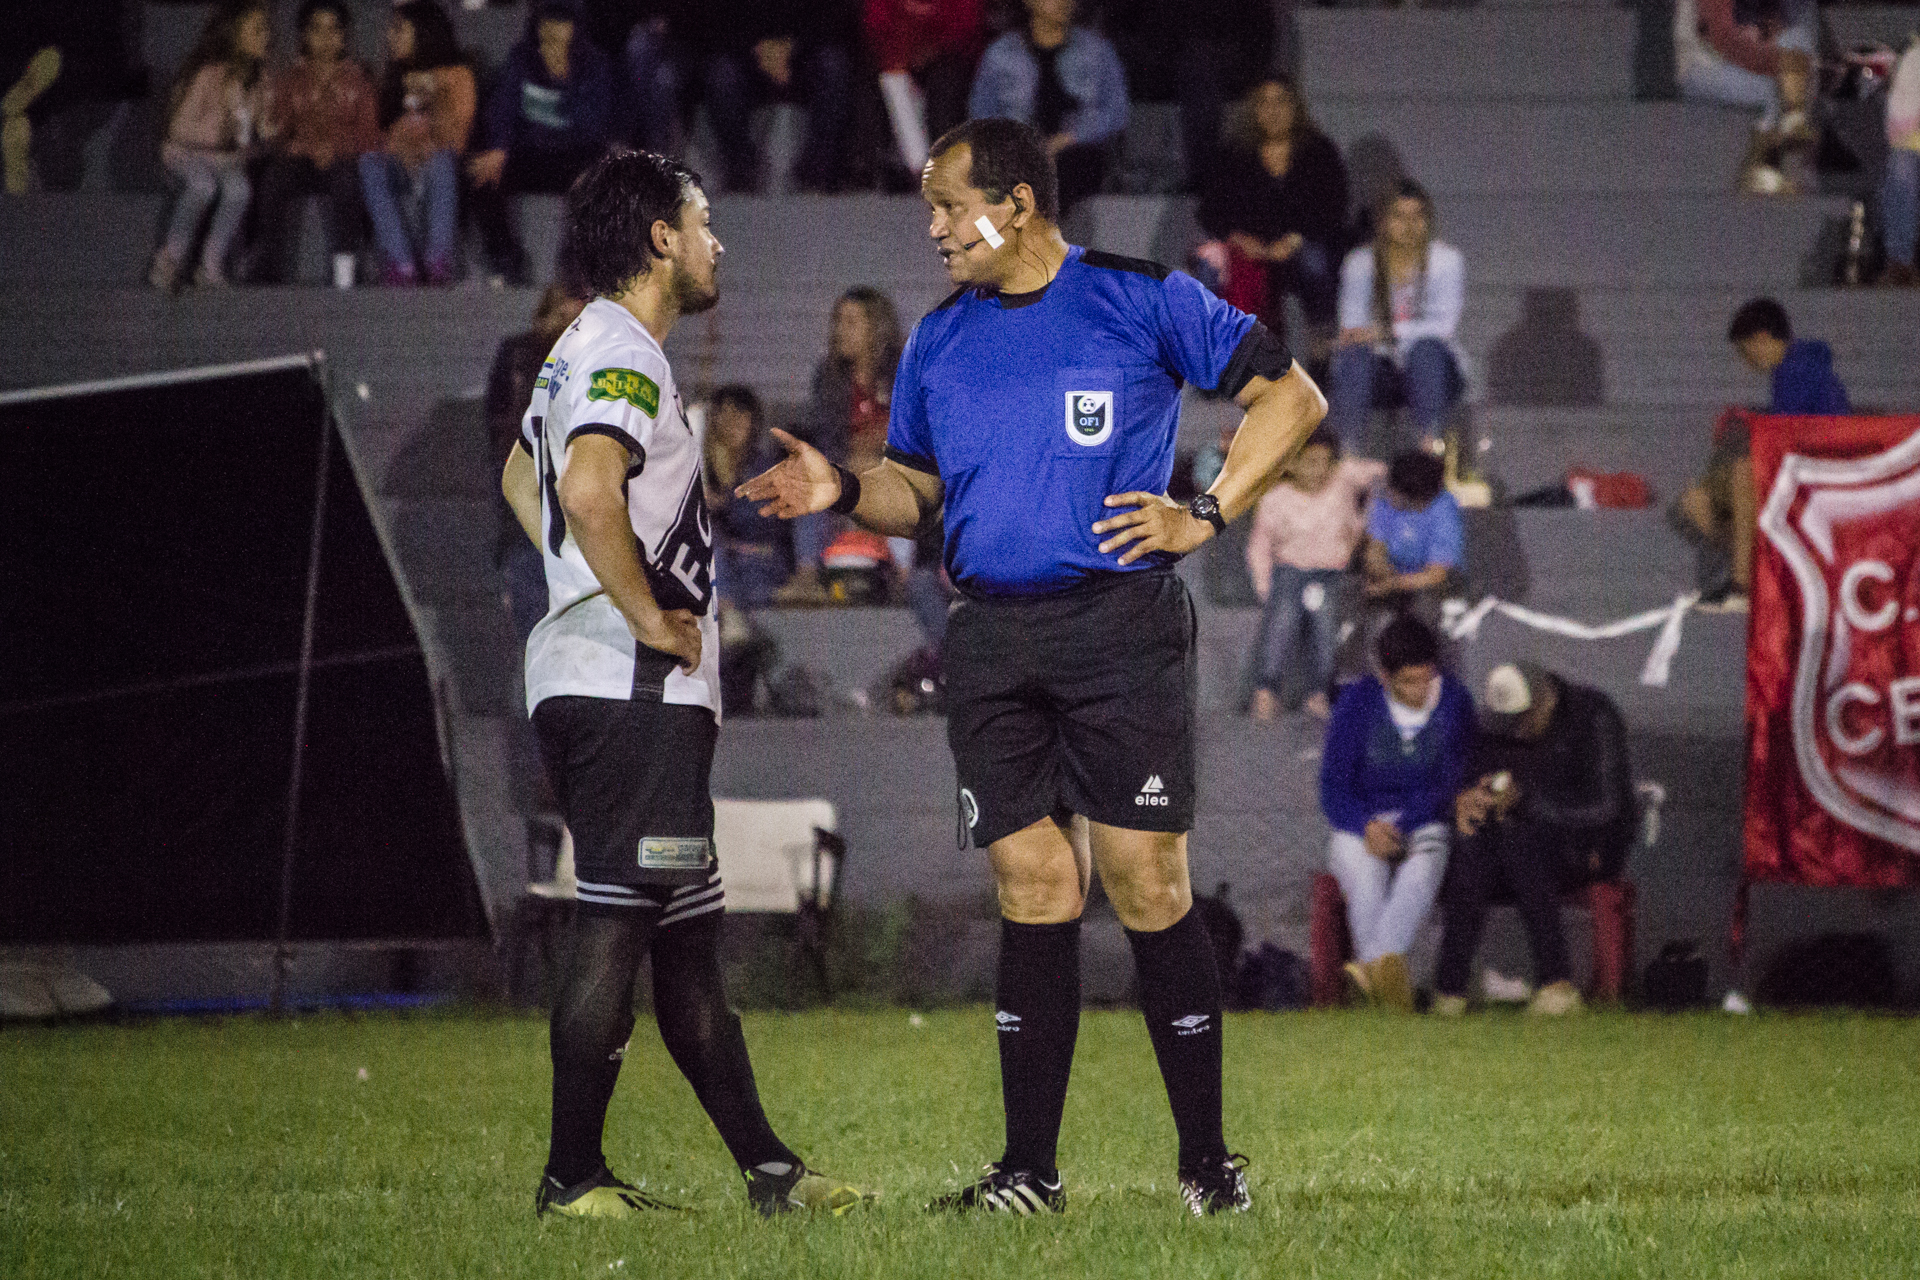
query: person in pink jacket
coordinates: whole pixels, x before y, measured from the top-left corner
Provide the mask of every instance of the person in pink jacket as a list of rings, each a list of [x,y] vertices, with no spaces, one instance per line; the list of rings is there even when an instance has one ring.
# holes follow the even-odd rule
[[[1270,490],[1257,507],[1247,546],[1248,569],[1265,609],[1255,649],[1256,684],[1251,711],[1256,720],[1272,721],[1280,712],[1282,689],[1305,621],[1308,640],[1304,655],[1308,664],[1306,710],[1323,720],[1331,712],[1328,693],[1339,639],[1340,604],[1351,560],[1366,531],[1365,507],[1370,494],[1387,473],[1384,463],[1360,458],[1342,458],[1338,438],[1323,426],[1312,434],[1296,456],[1285,479]]]
[[[214,212],[201,246],[194,284],[215,287],[227,284],[225,263],[252,196],[245,161],[265,126],[268,88],[263,71],[271,42],[267,6],[257,0],[236,0],[216,10],[181,70],[171,95],[162,161],[183,183],[162,242],[149,271],[149,283],[158,288],[173,289],[191,252],[195,235],[210,206]]]

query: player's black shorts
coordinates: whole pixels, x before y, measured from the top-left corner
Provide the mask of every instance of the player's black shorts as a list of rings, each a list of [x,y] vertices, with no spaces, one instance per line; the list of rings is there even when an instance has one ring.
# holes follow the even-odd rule
[[[723,898],[713,846],[714,815],[709,782],[717,734],[716,720],[706,708],[641,699],[629,700],[577,696],[543,698],[532,714],[543,756],[573,840],[581,903],[591,906],[639,906],[657,896],[639,890],[671,887],[662,923],[722,908]]]
[[[1184,583],[1167,570],[1145,570],[1103,578],[1065,593],[1030,599],[964,601],[950,616],[943,659],[948,701],[948,734],[958,773],[961,844],[982,848],[1047,816],[1071,812],[1113,827],[1182,833],[1192,827],[1194,807],[1195,612]]]

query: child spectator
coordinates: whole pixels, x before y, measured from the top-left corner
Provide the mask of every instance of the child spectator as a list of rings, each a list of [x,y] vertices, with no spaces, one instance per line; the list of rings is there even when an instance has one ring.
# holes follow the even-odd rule
[[[542,0],[529,8],[524,34],[513,47],[487,101],[482,131],[484,149],[469,158],[467,170],[473,186],[471,210],[492,270],[510,284],[525,285],[530,279],[526,252],[513,226],[506,196],[513,193],[561,193],[606,147],[612,136],[614,79],[610,59],[590,41],[580,37],[579,9],[575,0]]]
[[[1920,271],[1915,271],[1916,239],[1920,237],[1920,37],[1915,37],[1896,65],[1888,93],[1887,132],[1890,145],[1882,187],[1884,235],[1888,264],[1880,283],[1896,287],[1920,286]]]
[[[1428,451],[1411,450],[1396,454],[1387,468],[1387,493],[1374,499],[1368,514],[1363,565],[1366,596],[1393,611],[1417,613],[1432,622],[1438,618],[1441,593],[1464,557],[1464,528],[1457,501],[1443,487],[1443,459]]]
[[[709,399],[704,472],[705,492],[714,530],[716,590],[722,599],[746,610],[767,606],[790,572],[790,541],[787,521],[759,514],[760,504],[734,496],[735,487],[775,465],[784,454],[772,444],[765,430],[760,401],[750,388],[732,383],[716,389]]]
[[[797,433],[837,464],[858,472],[879,464],[885,448],[892,383],[905,340],[896,309],[888,295],[872,286],[857,286],[846,291],[835,304],[831,317],[828,353],[815,368],[806,415]],[[834,517],[822,512],[793,521],[795,575],[775,596],[781,604],[819,604],[827,601],[821,578],[821,558],[836,529]]]
[[[258,283],[285,283],[291,276],[300,196],[325,194],[329,250],[335,257],[357,253],[364,206],[359,189],[359,156],[380,146],[373,81],[358,63],[345,56],[352,18],[344,0],[307,0],[298,13],[302,55],[292,68],[274,80],[268,104],[269,131],[278,143],[262,167],[257,220],[259,235],[253,278]]]
[[[1314,124],[1292,80],[1272,76],[1253,86],[1231,118],[1225,145],[1201,178],[1200,226],[1220,244],[1208,258],[1224,260],[1221,295],[1277,332],[1285,333],[1283,300],[1288,293],[1297,294],[1309,326],[1311,362],[1323,367],[1332,346],[1337,313],[1335,264],[1345,230],[1348,195],[1347,173],[1338,149]]]
[[[1350,452],[1363,446],[1373,408],[1407,406],[1425,444],[1437,441],[1448,414],[1464,392],[1465,382],[1454,337],[1464,304],[1465,267],[1460,250],[1435,238],[1432,200],[1418,183],[1404,179],[1382,202],[1376,213],[1374,241],[1349,252],[1342,266],[1338,308],[1341,330],[1330,368],[1328,421]]]
[[[1369,1000],[1402,1012],[1412,1011],[1412,988],[1405,957],[1440,890],[1448,858],[1450,810],[1466,774],[1473,734],[1473,702],[1463,685],[1440,668],[1437,636],[1424,623],[1404,614],[1383,629],[1374,646],[1378,672],[1347,686],[1333,710],[1324,749],[1319,785],[1322,808],[1333,830],[1329,840],[1329,867],[1345,897],[1355,960],[1346,967],[1350,979]]]
[[[149,283],[158,289],[173,289],[191,252],[195,235],[210,206],[214,212],[202,243],[194,284],[207,288],[227,285],[226,260],[252,197],[245,162],[264,124],[268,87],[263,73],[271,39],[267,7],[256,0],[241,0],[213,12],[181,70],[170,97],[163,163],[182,183],[163,241],[149,269]]]
[[[1809,116],[1818,14],[1813,0],[1678,0],[1674,12],[1675,69],[1682,97],[1760,111],[1742,167],[1740,189],[1755,194],[1795,194],[1796,188],[1780,168],[1785,147],[1810,145],[1816,137]]]
[[[1130,110],[1124,69],[1111,43],[1091,28],[1073,25],[1075,0],[1026,0],[1029,20],[1023,29],[1006,32],[988,46],[977,69],[968,105],[970,118],[1005,117],[1033,126],[1043,134],[1056,165],[1062,216],[1082,198],[1101,189],[1111,153],[1108,144],[1126,129]]]
[[[420,279],[421,255],[429,283],[451,283],[458,212],[458,159],[467,148],[477,101],[475,77],[459,53],[450,19],[435,0],[411,0],[396,7],[387,26],[389,60],[377,94],[377,120],[385,135],[385,148],[363,154],[360,161],[362,187],[375,238],[384,258],[384,283],[410,286]],[[413,202],[416,195],[424,206],[424,245],[413,244],[401,212],[401,201]]]
[[[1260,500],[1250,533],[1245,556],[1255,590],[1266,607],[1255,649],[1256,683],[1252,707],[1253,718],[1263,722],[1275,719],[1303,620],[1308,632],[1305,708],[1312,716],[1325,720],[1330,712],[1328,693],[1339,639],[1340,608],[1353,553],[1365,534],[1364,506],[1370,493],[1387,470],[1379,461],[1341,457],[1338,438],[1323,428],[1316,429],[1296,455],[1285,478]]]

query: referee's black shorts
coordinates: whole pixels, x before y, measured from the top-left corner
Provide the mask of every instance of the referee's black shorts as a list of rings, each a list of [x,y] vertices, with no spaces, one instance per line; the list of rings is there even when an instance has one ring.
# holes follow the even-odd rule
[[[982,848],[1043,818],[1071,812],[1117,828],[1166,832],[1190,831],[1194,812],[1195,612],[1184,583],[1169,571],[1156,569],[1111,575],[1064,593],[1037,598],[964,601],[949,619],[943,662],[948,702],[948,734],[958,773],[961,844]]]

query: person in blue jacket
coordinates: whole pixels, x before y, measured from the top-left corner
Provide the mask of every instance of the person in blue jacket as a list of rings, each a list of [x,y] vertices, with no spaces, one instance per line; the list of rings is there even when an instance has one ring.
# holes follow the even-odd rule
[[[1405,956],[1440,892],[1449,852],[1449,824],[1455,796],[1463,785],[1471,751],[1474,715],[1471,696],[1456,678],[1440,669],[1438,635],[1419,619],[1403,613],[1383,628],[1374,645],[1378,673],[1350,684],[1336,703],[1328,726],[1319,784],[1322,808],[1333,829],[1329,843],[1329,869],[1342,886],[1355,958],[1346,968],[1352,983],[1371,1001],[1403,1012],[1412,1010],[1412,987]]]

